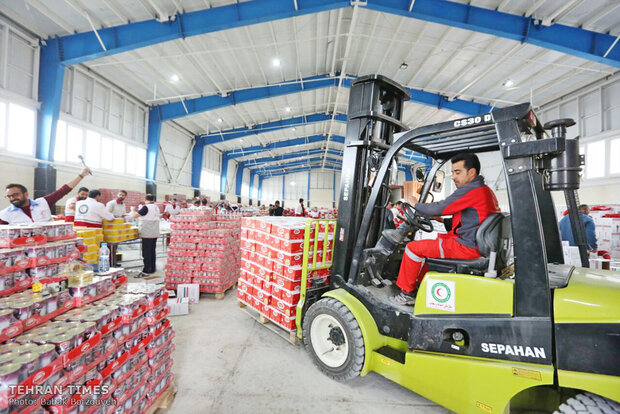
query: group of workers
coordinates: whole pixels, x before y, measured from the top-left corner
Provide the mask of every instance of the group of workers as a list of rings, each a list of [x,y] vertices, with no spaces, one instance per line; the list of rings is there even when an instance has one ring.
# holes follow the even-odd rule
[[[142,242],[142,252],[144,263],[143,274],[153,274],[156,269],[156,242],[160,234],[160,211],[155,202],[155,197],[151,194],[146,194],[144,203],[136,210],[133,206],[128,213],[124,202],[128,193],[124,190],[120,190],[115,199],[111,200],[105,205],[101,202],[101,192],[96,189],[90,190],[85,187],[79,187],[77,196],[67,199],[65,206],[65,221],[73,222],[75,226],[94,228],[102,228],[104,220],[112,221],[116,218],[126,218],[138,219],[139,232]],[[49,195],[35,199],[30,198],[27,188],[21,184],[7,184],[6,189],[6,197],[10,201],[10,205],[0,212],[0,224],[15,224],[52,221],[52,214],[51,207],[71,191],[91,172],[86,168],[80,172],[78,176]],[[177,200],[173,199],[166,207],[164,214],[175,215],[180,213],[180,208],[177,204]]]
[[[295,207],[294,212],[294,216],[299,217],[307,217],[316,219],[320,217],[317,206],[307,211],[304,205],[304,199],[300,198],[298,203]],[[269,216],[283,216],[284,212],[283,208],[277,199],[274,204],[270,204],[268,208]]]
[[[474,259],[480,257],[476,242],[476,231],[488,216],[500,211],[497,199],[480,174],[480,162],[476,154],[464,153],[452,157],[452,179],[458,189],[445,199],[437,202],[415,204],[416,213],[444,223],[447,233],[439,235],[437,239],[415,240],[407,244],[396,283],[400,290],[399,294],[390,299],[396,305],[414,305],[417,290],[428,269],[425,263],[426,258]],[[155,244],[159,234],[160,213],[153,195],[147,193],[145,203],[136,212],[134,208],[127,214],[124,203],[127,193],[121,189],[115,199],[110,201],[104,206],[100,201],[102,192],[81,187],[77,196],[69,199],[66,204],[66,219],[78,226],[101,227],[103,221],[125,216],[138,219],[144,262],[144,273],[155,273]],[[6,196],[12,204],[0,212],[0,224],[8,224],[52,221],[52,213],[50,207],[71,191],[91,171],[85,167],[78,176],[49,195],[35,199],[30,199],[26,187],[20,184],[10,184],[6,186]],[[401,202],[388,203],[386,213],[387,227],[396,228],[405,221]],[[593,220],[588,216],[589,211],[587,205],[581,205],[580,212],[585,224],[589,251],[596,251],[597,246]],[[192,208],[212,208],[235,211],[232,207],[224,203],[209,205],[208,199],[194,200]],[[317,207],[308,212],[304,205],[304,201],[301,197],[295,208],[295,216],[318,218]],[[559,222],[562,238],[574,245],[569,221],[567,216]],[[285,211],[278,200],[269,207],[269,216],[282,216]],[[175,215],[181,211],[174,198],[166,208],[164,214]]]

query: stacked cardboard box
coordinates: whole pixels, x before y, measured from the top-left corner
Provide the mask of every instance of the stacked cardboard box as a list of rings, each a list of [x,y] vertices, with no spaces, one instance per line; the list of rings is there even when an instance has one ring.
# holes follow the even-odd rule
[[[122,241],[130,240],[135,239],[139,237],[137,227],[133,227],[130,223],[126,223],[124,218],[117,218],[112,221],[103,220],[103,233],[104,241],[108,243],[118,243]]]
[[[179,215],[171,217],[171,235],[166,268],[166,288],[175,289],[180,284],[199,284],[201,292],[219,293],[225,291],[235,283],[239,275],[240,257],[239,242],[241,219],[240,215],[234,214],[213,214],[211,210],[197,210],[183,209]]]
[[[99,228],[75,227],[76,232],[78,237],[83,239],[83,242],[85,246],[85,251],[83,255],[84,260],[91,264],[96,264],[98,260],[98,252],[100,245],[104,238],[103,233],[103,229]]]
[[[620,205],[609,205],[607,206],[592,206],[591,208],[590,215],[594,221],[596,234],[597,238],[598,250],[604,250],[608,251],[613,259],[620,260]]]
[[[243,219],[241,241],[242,256],[238,292],[238,297],[240,301],[254,308],[270,320],[290,331],[295,330],[296,306],[299,300],[301,283],[305,230],[308,219],[299,217],[252,217]],[[315,231],[319,231],[316,262],[313,254],[308,263],[323,264],[323,249],[326,242],[325,265],[331,264],[332,255],[331,246],[333,239],[334,224],[320,221],[313,221],[310,230],[310,251],[314,252],[314,243]],[[322,286],[329,284],[329,269],[312,270],[308,275],[307,287]],[[325,229],[328,225],[327,240],[325,238]]]

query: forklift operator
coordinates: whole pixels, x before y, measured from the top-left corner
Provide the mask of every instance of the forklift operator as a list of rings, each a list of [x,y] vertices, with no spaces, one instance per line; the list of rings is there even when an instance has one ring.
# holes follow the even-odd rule
[[[491,214],[500,211],[496,196],[490,188],[485,185],[484,178],[479,174],[480,168],[480,162],[477,156],[471,153],[461,153],[451,158],[452,168],[452,178],[456,186],[457,190],[444,200],[427,204],[419,203],[414,207],[417,214],[435,219],[441,216],[451,215],[452,219],[445,219],[444,223],[448,234],[442,234],[436,239],[413,241],[407,244],[396,283],[401,290],[399,294],[391,298],[393,303],[400,305],[414,305],[416,291],[428,269],[425,263],[426,258],[474,259],[481,257],[476,244],[476,232],[481,223]]]

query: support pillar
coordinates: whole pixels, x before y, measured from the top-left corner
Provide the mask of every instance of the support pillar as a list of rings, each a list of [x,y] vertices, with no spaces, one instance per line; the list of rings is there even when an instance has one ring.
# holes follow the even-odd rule
[[[309,208],[310,206],[310,195],[311,177],[311,172],[312,171],[308,170],[307,181],[307,188],[306,207]]]
[[[48,195],[56,190],[56,184],[57,170],[49,166],[43,167],[35,167],[34,182],[34,188],[31,197],[35,199],[41,197]],[[54,210],[53,206],[49,206],[53,214]]]
[[[259,206],[262,198],[262,189],[264,177],[260,175],[259,174],[258,191],[257,197],[258,199],[258,204]]]
[[[411,170],[411,166],[406,166],[405,173],[406,178],[404,179],[407,181],[413,181],[413,175]]]
[[[149,111],[147,148],[146,157],[147,155],[146,164],[146,175],[147,183],[152,183],[156,178],[160,142],[161,128],[162,124],[160,110],[158,107],[151,107]]]
[[[241,195],[242,191],[243,175],[245,166],[245,162],[238,162],[237,165],[237,170],[235,180],[235,194],[239,197],[243,196]]]
[[[192,149],[192,158],[191,181],[191,185],[196,189],[201,188],[201,178],[203,162],[204,152],[204,146],[200,145],[197,142]]]
[[[38,99],[41,104],[38,112],[37,123],[36,150],[36,158],[47,161],[53,161],[55,143],[56,131],[62,99],[62,93],[65,68],[60,59],[60,53],[58,41],[54,39],[49,39],[46,46],[41,47],[40,54],[40,62],[38,92]],[[43,168],[51,168],[46,164],[39,166]]]
[[[220,190],[220,199],[223,200],[225,199],[227,181],[228,165],[229,160],[228,156],[224,153],[222,153],[221,160],[221,172],[220,177],[221,175]]]
[[[157,186],[155,183],[147,181],[146,186],[146,193],[148,194],[152,194],[155,198],[156,201],[157,199]]]
[[[250,170],[249,192],[249,201],[251,206],[252,204],[252,202],[254,198],[254,179],[256,175],[256,174],[255,170]]]

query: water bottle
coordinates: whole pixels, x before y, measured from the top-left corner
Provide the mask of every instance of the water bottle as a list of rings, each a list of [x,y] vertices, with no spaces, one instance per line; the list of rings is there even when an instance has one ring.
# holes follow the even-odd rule
[[[98,273],[105,273],[109,271],[110,267],[110,251],[108,247],[107,248],[107,243],[101,243],[101,246],[99,250],[98,259]]]

